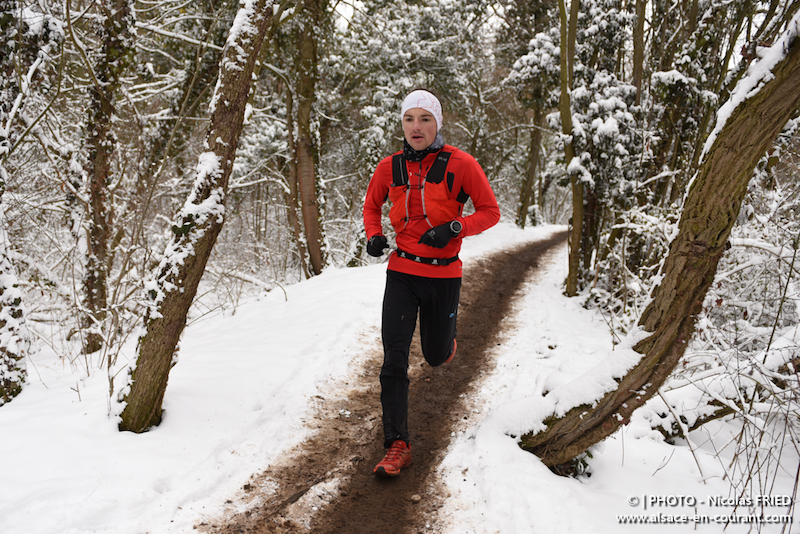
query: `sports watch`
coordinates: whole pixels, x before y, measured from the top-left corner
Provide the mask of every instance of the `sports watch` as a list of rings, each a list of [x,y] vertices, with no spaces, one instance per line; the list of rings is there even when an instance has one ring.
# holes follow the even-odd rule
[[[449,228],[454,237],[457,237],[461,232],[463,228],[463,224],[456,220],[453,220],[450,224]]]

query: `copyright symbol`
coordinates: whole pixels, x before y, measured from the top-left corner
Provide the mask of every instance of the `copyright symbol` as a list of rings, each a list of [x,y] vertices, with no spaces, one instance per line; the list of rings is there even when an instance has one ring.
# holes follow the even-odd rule
[[[635,496],[629,496],[627,500],[628,500],[628,504],[633,507],[635,507],[639,505],[640,501],[639,497]]]

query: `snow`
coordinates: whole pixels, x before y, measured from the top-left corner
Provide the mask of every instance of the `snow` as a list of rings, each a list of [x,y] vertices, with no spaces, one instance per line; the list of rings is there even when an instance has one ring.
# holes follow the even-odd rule
[[[652,76],[652,82],[655,86],[657,84],[672,85],[680,83],[684,85],[692,85],[693,81],[686,77],[680,71],[673,69],[665,72],[655,72]]]
[[[170,534],[190,532],[195,523],[217,516],[251,476],[279,460],[282,454],[308,434],[303,422],[312,410],[314,395],[336,395],[335,387],[357,373],[367,357],[379,349],[379,326],[385,264],[349,269],[331,269],[310,280],[248,300],[231,313],[207,315],[188,325],[182,338],[179,363],[172,369],[164,402],[165,416],[161,425],[144,434],[119,433],[110,406],[106,373],[83,361],[65,362],[44,345],[28,362],[29,383],[19,396],[0,410],[0,426],[5,430],[0,445],[0,532],[7,534],[71,533]],[[457,431],[440,471],[449,496],[441,513],[440,531],[447,534],[483,533],[610,533],[638,529],[619,527],[618,514],[713,516],[732,513],[733,507],[713,503],[732,496],[722,470],[730,460],[726,446],[738,430],[732,423],[714,422],[672,446],[649,427],[647,406],[635,412],[630,424],[592,450],[591,477],[565,478],[554,475],[534,456],[521,450],[512,436],[538,426],[546,415],[614,386],[612,380],[634,362],[630,338],[615,346],[603,317],[562,294],[567,265],[564,246],[549,259],[540,276],[530,280],[515,307],[511,331],[491,356],[497,364],[474,400],[475,410]],[[483,234],[466,239],[462,256],[466,264],[480,256],[545,237],[562,228],[544,227],[521,230],[503,222]],[[787,473],[769,493],[773,496],[790,495],[794,473]],[[648,525],[646,532],[689,532],[695,524],[681,525]],[[723,532],[723,524],[696,525],[700,532]],[[766,507],[767,514],[787,514],[785,505]],[[134,345],[125,346],[121,358],[134,358]],[[746,525],[736,525],[724,532],[747,532]],[[763,532],[780,532],[780,526],[768,525]]]

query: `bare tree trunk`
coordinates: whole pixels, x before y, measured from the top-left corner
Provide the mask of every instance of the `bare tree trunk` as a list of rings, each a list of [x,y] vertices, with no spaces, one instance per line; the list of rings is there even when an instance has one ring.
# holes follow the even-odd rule
[[[535,186],[540,164],[540,160],[542,137],[542,121],[544,114],[541,104],[537,102],[533,104],[533,128],[531,131],[531,137],[530,148],[527,172],[521,188],[520,197],[520,203],[516,223],[521,228],[525,228],[530,207],[536,202],[535,195]]]
[[[636,0],[635,5],[636,22],[634,26],[633,35],[633,84],[636,88],[635,105],[640,105],[641,101],[644,71],[645,40],[644,31],[644,27],[646,12],[647,0]]]
[[[568,78],[569,86],[571,89],[573,77],[575,55],[576,53],[577,31],[578,16],[580,9],[580,0],[571,0],[570,7],[570,12],[568,21],[566,57],[568,72]],[[562,5],[564,0],[560,0],[560,9],[563,21],[566,15],[566,7]],[[562,33],[563,36],[563,28]]]
[[[576,34],[573,30],[573,23],[576,23],[579,0],[572,0],[572,13],[568,19],[564,0],[559,0],[559,8],[561,23],[561,96],[559,105],[563,134],[570,137],[569,141],[565,143],[565,166],[568,168],[574,156],[574,146],[571,139],[573,131],[570,94],[572,78],[572,53],[574,55]],[[566,295],[571,296],[577,295],[580,264],[584,205],[583,185],[579,177],[573,174],[570,178],[572,193],[572,203],[573,207],[569,243],[568,275],[566,282]]]
[[[303,274],[306,278],[310,278],[311,274],[308,263],[306,241],[301,222],[301,203],[300,199],[297,158],[293,155],[297,153],[295,136],[291,133],[295,130],[293,115],[293,108],[294,96],[291,88],[287,87],[287,118],[289,129],[288,141],[290,152],[293,156],[288,163],[288,185],[285,195],[287,210],[287,217],[294,236],[298,257]]]
[[[122,76],[133,60],[133,16],[130,3],[126,0],[107,0],[100,6],[104,16],[103,33],[101,37],[102,46],[95,74],[95,83],[92,87],[87,128],[85,175],[87,180],[88,210],[86,263],[83,280],[86,336],[83,349],[87,354],[100,350],[103,345],[102,326],[107,315],[108,299],[108,276],[112,255],[109,250],[109,244],[113,230],[113,214],[109,196],[109,182],[113,155],[117,145],[112,126],[116,110],[116,104]]]
[[[315,89],[318,76],[317,71],[317,52],[316,33],[321,20],[321,7],[318,0],[305,0],[304,5],[303,27],[299,37],[295,95],[297,99],[297,139],[295,147],[298,186],[303,224],[311,269],[314,274],[320,274],[326,262],[323,246],[324,242],[322,231],[320,203],[317,192],[317,178],[312,127],[312,110],[315,97]]]
[[[795,36],[784,59],[772,69],[772,78],[753,96],[738,105],[733,111],[705,157],[687,197],[677,236],[671,245],[665,264],[663,281],[653,293],[653,299],[640,320],[640,325],[651,335],[633,347],[643,357],[618,383],[618,387],[590,406],[573,407],[565,416],[547,421],[547,429],[537,434],[528,434],[522,437],[522,447],[540,456],[545,465],[553,466],[565,463],[611,434],[630,419],[631,413],[655,394],[678,363],[694,331],[696,320],[737,216],[755,166],[786,123],[800,107],[800,40]]]
[[[185,326],[187,314],[212,249],[223,224],[228,181],[231,173],[252,81],[252,73],[271,20],[272,5],[263,0],[255,2],[245,1],[241,3],[223,54],[217,88],[212,101],[211,123],[206,138],[207,151],[200,155],[193,189],[183,207],[177,215],[172,238],[159,267],[158,277],[150,290],[151,305],[145,318],[146,331],[139,341],[137,364],[131,375],[131,387],[124,399],[126,405],[121,415],[120,430],[142,432],[161,422],[163,398],[170,370],[174,363],[178,341]]]

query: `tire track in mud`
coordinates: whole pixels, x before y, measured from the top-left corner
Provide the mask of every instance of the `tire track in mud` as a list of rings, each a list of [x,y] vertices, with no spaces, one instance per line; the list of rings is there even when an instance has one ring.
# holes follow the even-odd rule
[[[518,290],[535,272],[544,256],[566,240],[566,232],[473,262],[465,267],[458,321],[458,351],[453,361],[435,369],[424,363],[416,336],[411,348],[410,369],[409,427],[411,431],[413,464],[394,479],[375,478],[371,470],[384,454],[378,379],[382,358],[381,350],[369,357],[359,376],[334,398],[317,398],[317,413],[308,423],[313,429],[312,435],[263,472],[253,476],[236,499],[228,502],[229,511],[216,519],[195,524],[196,531],[212,534],[298,534],[308,532],[316,534],[411,534],[436,532],[436,513],[448,497],[434,474],[451,440],[451,435],[472,411],[468,398],[494,364],[487,355],[498,343]]]

